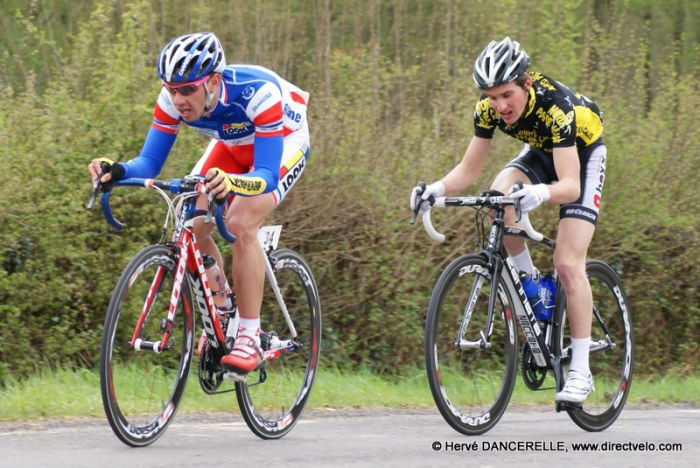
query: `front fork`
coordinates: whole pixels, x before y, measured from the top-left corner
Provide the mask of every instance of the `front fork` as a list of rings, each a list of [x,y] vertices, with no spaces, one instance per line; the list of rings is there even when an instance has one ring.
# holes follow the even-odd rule
[[[494,316],[499,286],[499,280],[503,267],[503,265],[498,256],[493,256],[489,263],[491,279],[491,288],[489,293],[488,306],[488,313],[486,327],[479,332],[479,340],[471,341],[464,339],[466,332],[472,313],[477,302],[482,287],[487,278],[484,274],[477,272],[474,283],[471,290],[466,308],[463,314],[461,323],[455,345],[459,350],[474,349],[486,349],[490,347],[490,338],[493,330]]]

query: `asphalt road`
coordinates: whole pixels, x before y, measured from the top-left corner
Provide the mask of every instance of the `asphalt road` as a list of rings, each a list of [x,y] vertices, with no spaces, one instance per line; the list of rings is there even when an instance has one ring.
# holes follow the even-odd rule
[[[105,419],[35,421],[27,423],[0,423],[0,467],[165,467],[222,466],[270,467],[291,466],[320,467],[421,467],[444,466],[497,467],[526,462],[536,466],[595,467],[696,467],[700,465],[700,409],[697,405],[643,406],[627,405],[617,422],[602,433],[588,433],[578,428],[565,413],[556,413],[551,407],[510,408],[495,428],[483,436],[475,437],[462,436],[447,425],[436,410],[380,409],[307,411],[292,432],[280,441],[263,441],[249,431],[239,414],[178,415],[166,434],[148,448],[133,449],[122,444],[114,435]],[[597,449],[582,451],[576,448],[579,443],[599,444]]]

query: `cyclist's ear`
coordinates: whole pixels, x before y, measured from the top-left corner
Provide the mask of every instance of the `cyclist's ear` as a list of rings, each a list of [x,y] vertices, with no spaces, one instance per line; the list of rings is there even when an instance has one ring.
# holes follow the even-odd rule
[[[218,86],[221,81],[222,77],[223,76],[219,73],[212,73],[211,78],[208,80],[207,87],[208,92],[212,92],[214,88]]]

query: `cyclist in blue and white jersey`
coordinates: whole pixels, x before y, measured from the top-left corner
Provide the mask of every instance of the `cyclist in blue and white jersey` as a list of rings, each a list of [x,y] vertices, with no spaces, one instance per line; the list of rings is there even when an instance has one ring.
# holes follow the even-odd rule
[[[110,163],[110,171],[100,179],[104,183],[129,177],[154,178],[159,174],[174,144],[182,122],[213,139],[191,173],[206,177],[208,189],[218,198],[230,198],[225,220],[227,227],[237,238],[232,246],[233,258],[232,265],[233,281],[240,317],[239,331],[231,353],[221,360],[223,367],[242,376],[262,365],[260,342],[260,310],[262,301],[264,274],[264,259],[257,237],[257,232],[267,215],[274,210],[298,180],[305,168],[309,150],[309,133],[306,116],[308,94],[266,68],[249,65],[227,65],[221,43],[213,33],[204,32],[185,35],[174,39],[162,51],[156,64],[163,86],[155,105],[154,120],[140,154],[136,158],[124,163],[111,161],[104,158],[95,159],[87,166],[93,180],[97,180],[102,162]],[[202,252],[212,255],[223,268],[222,256],[210,235],[213,225],[199,220],[193,226]],[[197,208],[206,209],[206,196],[200,196]],[[198,348],[200,352],[205,341],[201,339]]]
[[[442,179],[428,186],[422,193],[422,200],[464,190],[476,181],[483,167],[496,128],[525,143],[524,149],[496,177],[491,188],[521,199],[522,210],[527,213],[545,202],[560,204],[554,264],[567,297],[567,311],[572,337],[572,359],[564,388],[555,395],[555,401],[581,404],[594,389],[589,364],[589,351],[592,316],[592,294],[585,269],[587,251],[595,230],[602,195],[607,151],[602,139],[603,125],[602,115],[593,101],[541,73],[527,73],[530,59],[518,43],[506,38],[498,42],[493,41],[481,52],[473,67],[473,80],[483,93],[476,105],[474,116],[474,134],[461,162]],[[537,274],[524,240],[516,237],[506,237],[503,241],[516,267],[536,278]],[[506,224],[515,224],[513,209],[506,210]],[[421,193],[421,187],[414,187],[411,196],[411,208],[415,210],[415,193]],[[514,185],[518,179],[526,182],[521,190]],[[428,209],[428,201],[423,201],[420,210]]]

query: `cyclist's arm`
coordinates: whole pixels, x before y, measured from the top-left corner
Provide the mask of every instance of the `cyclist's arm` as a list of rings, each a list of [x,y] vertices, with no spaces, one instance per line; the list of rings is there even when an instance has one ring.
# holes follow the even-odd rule
[[[580,182],[580,165],[576,143],[576,131],[577,127],[575,110],[573,105],[568,99],[559,99],[552,102],[547,110],[547,114],[553,117],[550,128],[553,144],[553,156],[558,182],[548,186],[550,193],[549,202],[557,204],[571,203],[578,199],[581,191]]]
[[[253,121],[255,126],[254,149],[254,170],[242,177],[258,178],[265,182],[261,191],[244,195],[253,195],[271,192],[277,188],[279,180],[279,175],[284,144],[283,111],[281,97],[278,93],[279,98],[270,106],[255,115]]]
[[[465,189],[475,182],[479,175],[483,167],[484,162],[490,148],[490,143],[496,127],[496,123],[497,115],[490,105],[489,98],[483,92],[475,106],[474,117],[474,134],[460,163],[449,173],[442,179],[445,189],[446,194],[458,192]]]
[[[458,192],[465,189],[475,182],[480,174],[485,160],[490,148],[491,139],[474,136],[471,141],[460,163],[447,174],[442,180],[445,187],[445,193],[448,194]]]
[[[168,97],[167,92],[163,89],[155,106],[153,123],[148,133],[140,154],[132,160],[124,164],[126,178],[132,177],[153,178],[159,174],[174,144],[180,124],[179,115]]]
[[[553,147],[554,164],[558,179],[557,183],[548,185],[550,192],[549,203],[561,204],[570,203],[578,199],[580,195],[580,164],[576,145],[567,147]]]
[[[281,92],[277,86],[269,82],[258,88],[246,107],[246,114],[255,126],[253,149],[253,170],[245,174],[228,174],[227,190],[241,196],[253,196],[271,192],[277,188],[279,181],[279,177],[284,141],[283,112]]]

